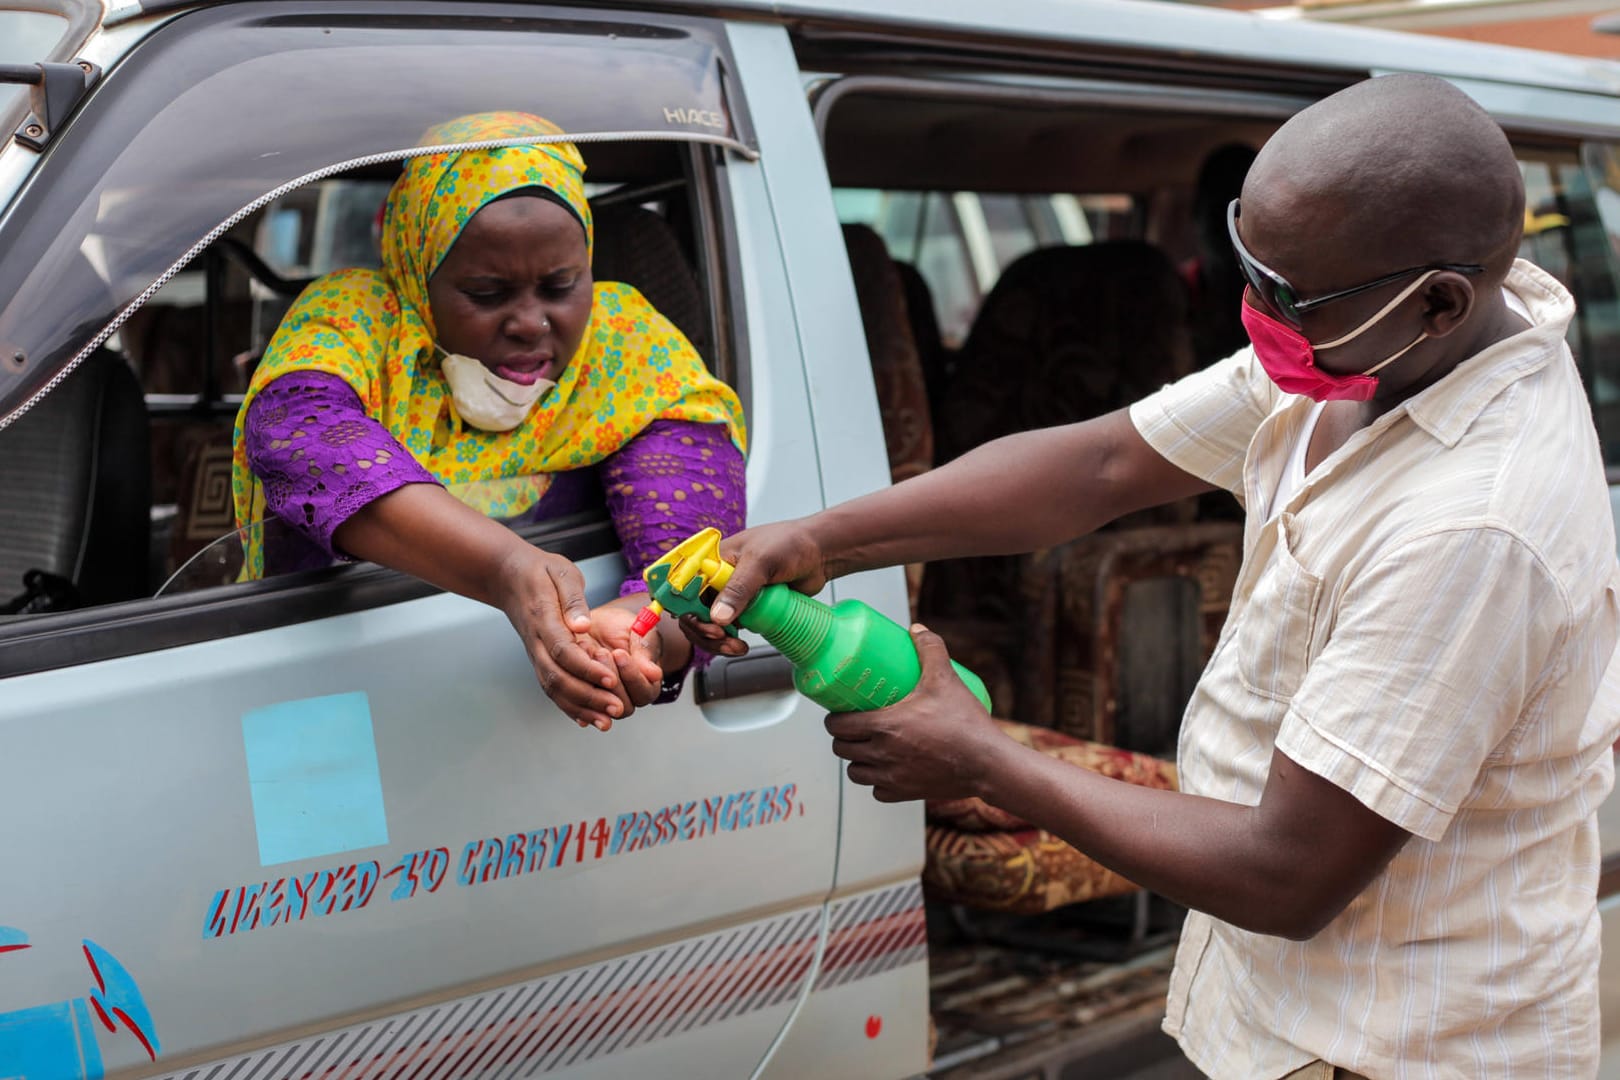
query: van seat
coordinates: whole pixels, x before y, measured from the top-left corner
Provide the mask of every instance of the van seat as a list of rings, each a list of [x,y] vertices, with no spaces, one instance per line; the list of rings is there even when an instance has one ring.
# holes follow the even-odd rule
[[[100,349],[39,403],[0,433],[0,603],[22,594],[24,573],[39,569],[72,582],[82,607],[149,596],[148,565],[151,502],[147,419],[143,395],[134,374],[119,355]]]
[[[937,412],[952,360],[951,354],[944,343],[931,289],[926,280],[912,263],[894,259],[894,265],[900,274],[905,296],[907,315],[920,361],[931,415]]]
[[[881,415],[892,481],[896,483],[929,470],[934,463],[934,436],[920,351],[914,337],[903,277],[881,237],[867,225],[843,225],[843,233],[862,318]]]
[[[1032,915],[1069,905],[1134,892],[1138,887],[1057,837],[975,797],[932,801],[926,803],[925,862],[922,879],[932,898],[977,909]],[[1179,783],[1174,763],[1082,740],[1040,728],[998,720],[1001,731],[1021,744],[1080,769],[1137,786],[1175,791]]]
[[[1012,262],[983,303],[945,387],[935,422],[942,460],[949,460],[996,438],[1022,431],[1091,419],[1127,405],[1192,368],[1185,290],[1172,262],[1154,246],[1137,241],[1111,241],[1087,246],[1039,248]],[[995,650],[1007,671],[1023,668],[1029,616],[1020,593],[1022,556],[944,561],[930,566],[920,606],[925,622],[953,628],[947,642]],[[1124,525],[1186,520],[1189,510],[1179,507],[1145,512]],[[1007,714],[1021,720],[1033,718],[1019,699]]]
[[[940,415],[935,417],[943,459],[953,458],[996,438],[1016,432],[1090,419],[1131,403],[1193,369],[1186,289],[1172,261],[1155,246],[1140,241],[1110,241],[1090,245],[1041,248],[1021,256],[1003,272],[979,310],[942,396]]]
[[[640,291],[653,306],[675,324],[710,366],[714,363],[707,310],[696,275],[670,225],[656,213],[638,205],[612,204],[593,209],[594,240],[593,273],[595,281],[627,283]]]
[[[1242,560],[1242,524],[1218,522],[1103,530],[1030,556],[1020,563],[1024,660],[1019,669],[1020,720],[1081,739],[1149,754],[1173,755],[1185,706],[1219,639]]]

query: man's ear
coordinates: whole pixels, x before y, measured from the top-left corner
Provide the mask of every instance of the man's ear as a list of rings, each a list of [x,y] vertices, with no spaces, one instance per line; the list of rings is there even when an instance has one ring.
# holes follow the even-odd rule
[[[1467,276],[1454,272],[1445,272],[1435,276],[1422,291],[1425,305],[1423,317],[1424,330],[1432,339],[1447,336],[1466,320],[1475,305],[1476,297],[1472,282]]]

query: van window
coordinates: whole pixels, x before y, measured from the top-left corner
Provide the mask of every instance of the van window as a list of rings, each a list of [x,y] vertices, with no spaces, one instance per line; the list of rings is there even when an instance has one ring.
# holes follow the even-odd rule
[[[1553,274],[1571,291],[1577,310],[1567,338],[1587,389],[1606,462],[1613,474],[1620,471],[1620,204],[1620,170],[1613,145],[1590,144],[1581,152],[1574,148],[1560,149],[1520,148],[1519,158],[1526,189],[1526,223],[1520,254]]]
[[[368,586],[320,604],[277,604],[277,590],[328,590],[329,572],[240,586],[229,478],[232,429],[248,378],[285,311],[309,279],[336,267],[378,265],[374,222],[387,190],[429,126],[500,103],[546,116],[580,141],[597,225],[596,277],[635,285],[687,335],[712,370],[733,382],[740,375],[734,344],[746,331],[716,313],[726,302],[724,199],[715,175],[724,153],[753,154],[737,88],[723,90],[725,41],[708,22],[678,19],[625,24],[594,14],[540,19],[524,9],[454,18],[345,19],[333,8],[318,19],[241,5],[192,13],[149,38],[87,103],[38,167],[41,173],[0,221],[0,426],[0,607],[47,613],[162,595],[151,617],[170,620],[167,640],[126,633],[107,656],[219,633],[183,622],[183,593],[224,586],[234,633],[422,593],[418,582]],[[575,558],[614,550],[613,532],[599,512],[588,511],[561,540],[550,526],[524,529]],[[86,391],[120,422],[53,441],[49,461],[30,450],[83,408]],[[96,510],[88,515],[38,493],[71,489],[51,469],[71,471]],[[19,640],[57,621],[0,616],[0,639]],[[262,125],[233,123],[252,102],[278,101]],[[73,587],[57,594],[39,585],[38,569]],[[87,631],[103,625],[83,612],[59,617]],[[635,80],[605,78],[621,66],[635,68]]]
[[[540,19],[522,7],[453,19],[399,16],[382,23],[288,14],[250,4],[191,13],[150,38],[120,66],[120,79],[95,92],[72,123],[72,130],[38,166],[26,213],[13,206],[0,225],[0,251],[31,254],[0,261],[0,341],[8,362],[0,367],[0,419],[41,389],[119,309],[139,297],[209,229],[228,222],[264,194],[312,181],[317,170],[337,171],[410,149],[431,124],[507,102],[539,112],[569,133],[636,133],[641,140],[744,145],[749,139],[736,94],[724,90],[723,39],[706,24],[674,19],[655,26],[566,11]],[[609,76],[621,68],[636,71],[633,80]],[[259,117],[251,126],[231,121],[249,113]]]
[[[840,188],[834,192],[841,223],[869,225],[883,238],[892,256],[916,267],[931,289],[943,345],[959,348],[984,297],[1006,267],[1027,252],[1043,246],[1086,244],[1099,237],[1131,235],[1135,211],[1129,195],[1018,194],[947,191],[898,191]]]

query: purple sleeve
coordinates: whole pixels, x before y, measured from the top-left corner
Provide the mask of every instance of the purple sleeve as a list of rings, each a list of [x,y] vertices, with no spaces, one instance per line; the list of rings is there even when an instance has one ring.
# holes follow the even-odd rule
[[[243,435],[250,468],[263,484],[268,510],[327,556],[348,557],[333,546],[332,535],[348,518],[375,499],[410,483],[438,483],[377,421],[368,416],[355,390],[337,376],[321,372],[298,372],[277,377],[258,393],[245,418]]]
[[[601,464],[601,480],[629,574],[620,590],[621,597],[646,591],[640,574],[674,545],[706,527],[715,527],[727,536],[744,529],[746,517],[745,461],[723,425],[683,421],[657,420]]]
[[[726,536],[744,529],[746,517],[745,460],[722,425],[682,421],[656,421],[602,464],[601,479],[629,573],[619,592],[622,597],[647,591],[641,573],[675,544],[706,527],[716,527]],[[696,649],[689,669],[667,674],[657,704],[677,699],[689,670],[706,668],[713,655]]]

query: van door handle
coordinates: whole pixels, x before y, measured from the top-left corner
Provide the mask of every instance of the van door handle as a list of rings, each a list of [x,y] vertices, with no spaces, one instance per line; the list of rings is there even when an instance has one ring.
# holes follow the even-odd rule
[[[699,675],[695,689],[697,703],[736,698],[753,694],[794,689],[792,664],[779,652],[768,646],[756,645],[747,655],[740,657],[717,657]]]

